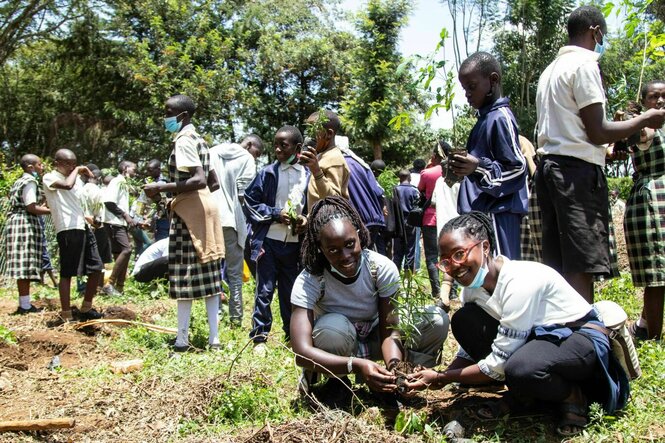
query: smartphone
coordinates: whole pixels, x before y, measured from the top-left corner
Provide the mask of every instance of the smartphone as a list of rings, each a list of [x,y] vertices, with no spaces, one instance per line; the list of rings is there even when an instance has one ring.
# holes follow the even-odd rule
[[[454,155],[467,156],[467,152],[466,148],[462,147],[452,147],[448,158],[446,171],[445,182],[450,188],[456,183],[463,181],[463,177],[456,175],[453,171],[452,166],[450,161]]]
[[[316,141],[311,138],[307,137],[304,141],[303,146],[301,149],[300,153],[298,153],[298,157],[299,157],[298,163],[302,165],[304,162],[302,158],[301,157],[301,153],[310,151],[315,150],[316,142]]]

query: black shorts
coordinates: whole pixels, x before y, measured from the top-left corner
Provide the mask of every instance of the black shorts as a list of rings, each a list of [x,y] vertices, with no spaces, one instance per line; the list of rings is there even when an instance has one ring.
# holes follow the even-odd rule
[[[608,274],[610,270],[609,231],[609,206],[607,181],[602,167],[573,157],[554,155],[546,155],[540,163],[535,177],[538,202],[542,216],[542,257],[544,263],[562,273]]]
[[[88,275],[94,272],[98,272],[103,270],[104,266],[100,258],[97,247],[95,237],[89,228],[86,225],[85,230],[75,229],[62,231],[57,234],[57,239],[60,257],[60,278],[70,278],[75,276]]]
[[[103,263],[112,263],[113,261],[109,236],[109,230],[107,225],[103,225],[95,230],[94,233],[97,244],[99,254],[101,259]]]

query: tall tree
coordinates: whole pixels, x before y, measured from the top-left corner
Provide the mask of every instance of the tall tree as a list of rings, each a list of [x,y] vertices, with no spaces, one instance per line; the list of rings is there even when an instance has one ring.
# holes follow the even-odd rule
[[[408,71],[396,70],[401,61],[401,56],[397,48],[400,31],[407,22],[410,6],[408,0],[370,0],[365,11],[360,12],[356,20],[356,25],[360,38],[352,69],[351,89],[342,104],[342,121],[349,134],[358,141],[362,140],[371,147],[375,159],[382,159],[382,145],[394,133],[388,124],[393,117],[413,105],[417,100],[417,91],[414,87]]]

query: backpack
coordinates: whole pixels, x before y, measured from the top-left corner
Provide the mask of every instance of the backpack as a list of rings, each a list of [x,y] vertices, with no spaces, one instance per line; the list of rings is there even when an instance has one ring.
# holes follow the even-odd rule
[[[589,323],[585,324],[584,327],[588,327],[596,330],[606,335],[609,340],[612,353],[617,360],[630,381],[639,378],[642,373],[637,353],[633,342],[626,325],[627,315],[623,309],[617,303],[607,300],[603,300],[594,304],[600,315],[601,319],[606,326],[605,328]]]

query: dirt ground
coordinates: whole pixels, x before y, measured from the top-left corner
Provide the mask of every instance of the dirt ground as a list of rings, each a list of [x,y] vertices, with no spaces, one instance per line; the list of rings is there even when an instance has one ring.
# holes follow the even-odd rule
[[[75,370],[105,370],[112,362],[125,359],[100,344],[100,339],[117,334],[117,327],[106,326],[82,333],[69,325],[52,327],[56,306],[47,306],[44,314],[24,316],[10,315],[16,308],[13,299],[0,298],[0,323],[14,331],[17,345],[0,344],[0,420],[48,419],[70,417],[77,421],[73,429],[25,433],[0,433],[0,442],[33,441],[62,442],[132,441],[243,442],[377,442],[421,441],[421,436],[403,437],[391,429],[399,409],[394,405],[369,407],[357,417],[345,411],[325,409],[307,418],[240,431],[235,436],[210,438],[194,435],[181,439],[176,432],[182,419],[203,418],[214,395],[224,389],[224,381],[215,377],[188,379],[176,384],[153,377],[137,381],[131,374],[114,376],[111,383],[90,384],[85,374],[78,375]],[[475,432],[485,432],[489,423],[476,420],[472,412],[480,402],[499,397],[497,393],[457,387],[420,396],[411,401],[417,410],[426,413],[428,422],[438,419],[441,424],[455,419],[461,422],[469,435]],[[135,312],[133,307],[109,309],[116,317],[132,319],[138,313],[142,319],[170,308],[167,303],[155,302],[148,311]],[[49,369],[55,355],[66,372]],[[527,426],[532,426],[533,418],[528,418]]]

